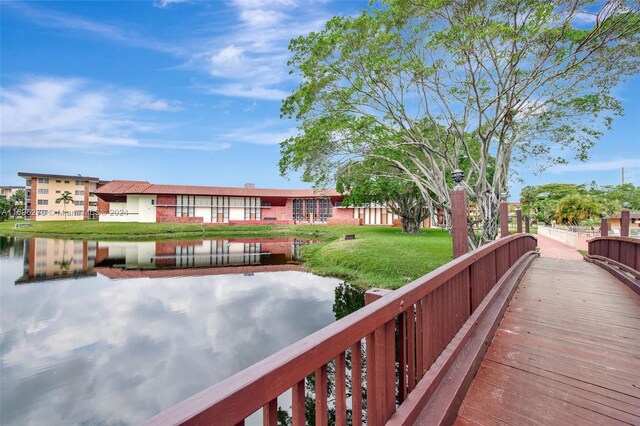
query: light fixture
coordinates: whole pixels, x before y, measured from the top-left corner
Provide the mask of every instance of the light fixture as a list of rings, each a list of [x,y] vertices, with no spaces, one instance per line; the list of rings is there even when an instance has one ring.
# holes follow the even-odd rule
[[[623,208],[628,209],[629,209],[630,204],[627,202],[626,202],[622,204]]]
[[[461,183],[464,177],[464,173],[463,171],[459,169],[456,169],[452,171],[452,178],[454,182],[458,185]]]

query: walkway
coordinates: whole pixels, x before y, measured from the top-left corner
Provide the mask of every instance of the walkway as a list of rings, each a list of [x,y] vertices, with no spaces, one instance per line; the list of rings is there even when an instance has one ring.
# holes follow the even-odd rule
[[[605,425],[625,424],[640,425],[640,296],[602,269],[582,260],[576,250],[548,238],[538,235],[541,257],[535,260],[523,278],[487,352],[460,410],[456,425],[529,425],[538,424]]]

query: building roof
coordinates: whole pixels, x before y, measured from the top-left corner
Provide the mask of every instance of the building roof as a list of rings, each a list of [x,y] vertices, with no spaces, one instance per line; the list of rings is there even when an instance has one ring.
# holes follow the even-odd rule
[[[62,175],[42,173],[18,172],[18,176],[25,178],[30,178],[34,177],[39,178],[46,178],[65,179],[86,180],[95,181],[99,181],[99,177],[91,177],[79,175]]]
[[[23,189],[25,188],[24,184],[23,186],[14,186],[8,185],[10,186],[0,186],[0,189]]]
[[[640,219],[640,213],[633,213],[631,211],[629,215],[630,219]],[[610,218],[615,219],[621,219],[621,213],[616,213],[612,215],[611,214]]]
[[[173,195],[229,196],[266,197],[306,197],[329,196],[339,196],[342,195],[333,189],[316,190],[312,189],[275,189],[263,188],[229,187],[199,186],[187,185],[176,185],[154,184],[144,181],[132,181],[114,180],[94,190],[95,195],[132,195],[137,194],[162,195],[166,194]]]

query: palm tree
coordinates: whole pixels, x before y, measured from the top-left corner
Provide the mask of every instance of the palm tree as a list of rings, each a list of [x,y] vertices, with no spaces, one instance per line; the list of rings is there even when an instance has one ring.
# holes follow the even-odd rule
[[[56,201],[57,203],[62,202],[63,204],[64,218],[66,222],[66,206],[69,202],[73,203],[73,199],[70,192],[69,191],[65,191]]]

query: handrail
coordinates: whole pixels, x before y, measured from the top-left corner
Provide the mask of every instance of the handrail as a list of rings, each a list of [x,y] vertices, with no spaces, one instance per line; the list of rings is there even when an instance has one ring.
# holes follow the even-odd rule
[[[598,256],[625,266],[637,272],[640,271],[640,239],[625,237],[598,237],[588,241],[588,255],[591,257]]]
[[[598,237],[588,241],[588,253],[584,260],[593,263],[608,271],[638,294],[640,294],[640,239],[625,237]]]
[[[402,403],[501,277],[523,256],[533,251],[537,241],[531,234],[516,234],[498,240],[466,254],[397,290],[225,380],[195,395],[147,421],[148,425],[199,424],[234,425],[243,424],[244,419],[262,407],[266,425],[277,424],[277,397],[291,388],[293,395],[293,425],[305,425],[305,377],[315,373],[315,390],[316,424],[327,424],[328,402],[327,373],[331,373],[334,378],[336,424],[346,424],[347,408],[347,360],[351,359],[351,382],[366,385],[366,392],[354,391],[351,396],[352,425],[362,425],[365,399],[367,424],[377,425],[386,422],[396,410],[396,402]]]

